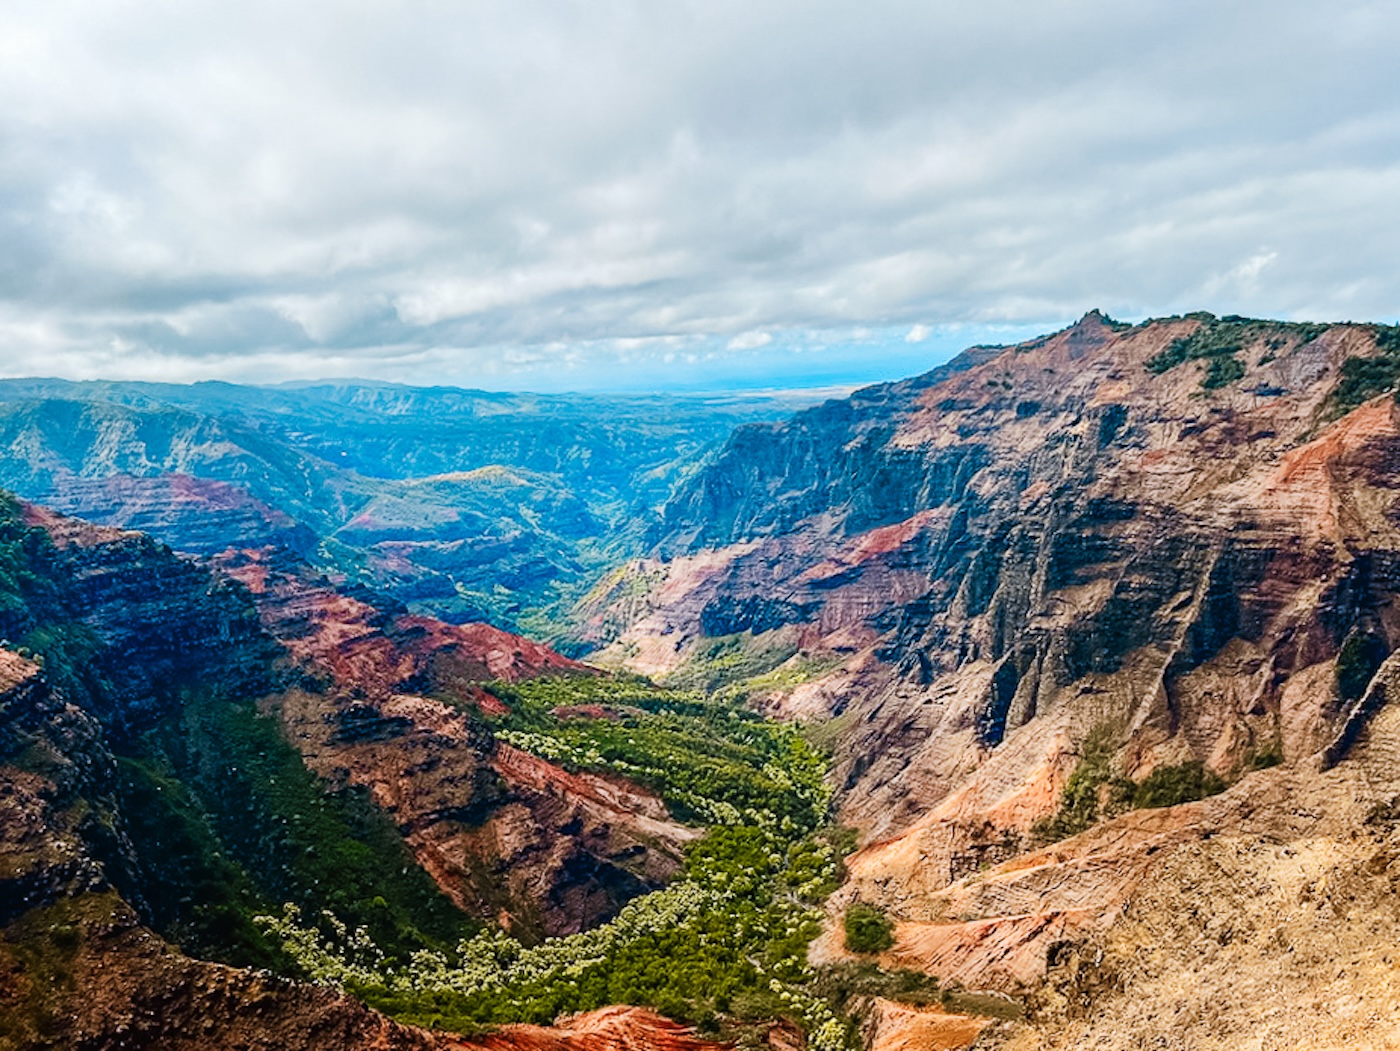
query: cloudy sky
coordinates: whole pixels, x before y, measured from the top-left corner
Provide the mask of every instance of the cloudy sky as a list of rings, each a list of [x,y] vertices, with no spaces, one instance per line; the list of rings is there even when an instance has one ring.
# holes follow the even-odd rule
[[[860,3],[764,0],[264,2],[0,0],[0,374],[265,381],[331,375],[538,389],[820,384],[908,374],[974,342],[1005,342],[1060,326],[1094,306],[1128,319],[1199,309],[1291,318],[1394,320],[1400,311],[1400,5],[1317,0],[864,0]]]

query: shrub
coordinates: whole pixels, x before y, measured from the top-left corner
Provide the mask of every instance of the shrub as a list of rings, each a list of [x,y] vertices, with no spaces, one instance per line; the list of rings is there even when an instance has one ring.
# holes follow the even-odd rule
[[[1080,760],[1068,779],[1062,793],[1060,806],[1053,817],[1037,824],[1035,834],[1049,843],[1068,838],[1091,827],[1102,818],[1125,807],[1131,798],[1133,784],[1112,771],[1112,759],[1117,744],[1111,728],[1105,724],[1095,728],[1084,740]],[[1104,785],[1109,785],[1109,814],[1101,813],[1101,794]]]
[[[1202,387],[1206,389],[1217,389],[1228,385],[1244,377],[1245,373],[1245,367],[1239,359],[1233,356],[1225,356],[1212,359],[1201,382]]]
[[[1257,751],[1249,757],[1248,763],[1249,769],[1258,770],[1270,768],[1282,764],[1283,758],[1281,747],[1278,742],[1273,742],[1261,750]]]
[[[1186,316],[1201,321],[1200,326],[1188,336],[1176,339],[1146,363],[1147,370],[1158,375],[1189,361],[1206,359],[1208,366],[1201,385],[1206,389],[1217,389],[1243,378],[1246,366],[1235,356],[1249,346],[1261,340],[1266,341],[1270,353],[1282,348],[1290,338],[1297,347],[1309,342],[1326,330],[1326,325],[1267,321],[1231,315],[1218,319],[1207,313]]]
[[[766,721],[754,713],[705,696],[698,691],[658,687],[642,679],[573,676],[543,678],[516,683],[492,683],[487,688],[511,709],[491,723],[495,737],[570,768],[615,773],[657,791],[679,819],[709,824],[759,820],[758,814],[794,821],[805,830],[816,829],[825,818],[831,792],[824,784],[826,762],[794,726]]]
[[[1385,641],[1377,635],[1367,632],[1354,632],[1347,637],[1338,654],[1336,665],[1336,683],[1339,697],[1345,702],[1354,702],[1360,698],[1388,653]]]
[[[847,909],[844,918],[845,945],[848,950],[857,953],[876,953],[890,948],[894,943],[893,933],[894,925],[881,909],[865,903],[856,902]]]
[[[1205,768],[1201,762],[1192,760],[1178,765],[1159,767],[1135,787],[1133,794],[1133,806],[1140,808],[1160,808],[1198,800],[1221,792],[1225,786],[1223,781]]]
[[[1376,354],[1371,357],[1354,357],[1346,359],[1341,366],[1339,380],[1329,396],[1329,416],[1340,416],[1380,393],[1400,388],[1400,326],[1382,326],[1374,331]]]

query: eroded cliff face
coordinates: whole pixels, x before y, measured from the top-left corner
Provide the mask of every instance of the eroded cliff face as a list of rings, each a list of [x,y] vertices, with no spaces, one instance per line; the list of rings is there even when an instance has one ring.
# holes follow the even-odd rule
[[[1306,785],[1345,757],[1385,698],[1383,660],[1400,633],[1394,597],[1400,578],[1400,412],[1388,392],[1351,407],[1335,395],[1344,360],[1378,354],[1372,326],[1297,326],[1191,317],[1120,327],[1093,313],[1067,331],[1017,347],[976,351],[926,378],[871,389],[775,426],[748,428],[668,506],[656,558],[636,564],[593,597],[586,632],[607,645],[603,657],[652,674],[685,674],[719,637],[738,634],[743,646],[781,638],[799,650],[787,668],[824,656],[840,666],[815,678],[757,681],[753,693],[780,713],[824,725],[836,749],[842,816],[875,842],[852,860],[849,895],[886,904],[902,922],[899,955],[945,977],[1022,992],[1044,979],[1055,947],[1107,929],[1166,846],[1248,828],[1259,799],[1230,793],[1210,821],[1173,811],[1135,811],[1049,855],[1032,852],[1090,740],[1110,740],[1112,774],[1133,781],[1192,760],[1232,783],[1254,766],[1279,761]],[[975,886],[967,881],[986,869],[1008,875]]]
[[[1386,651],[1399,626],[1391,599],[1397,579],[1397,520],[1392,506],[1400,439],[1394,400],[1382,396],[1329,423],[1327,397],[1343,359],[1372,351],[1371,334],[1362,327],[1336,326],[1316,334],[1266,326],[1246,340],[1247,377],[1231,386],[1203,390],[1200,362],[1154,373],[1147,364],[1203,323],[1186,318],[1119,331],[1094,314],[1064,333],[997,353],[979,351],[945,371],[803,414],[784,427],[749,429],[667,509],[666,560],[640,566],[654,581],[610,655],[661,675],[683,664],[706,638],[740,632],[788,632],[807,650],[845,656],[844,668],[781,699],[791,714],[848,720],[840,749],[847,816],[879,835],[904,829],[961,790],[970,811],[998,806],[997,823],[1025,827],[1053,803],[1077,741],[1098,722],[1117,723],[1126,735],[1128,776],[1194,757],[1227,774],[1251,754],[1277,748],[1289,760],[1314,753],[1337,731],[1344,701],[1330,693],[1334,658],[1353,632],[1377,637]]]

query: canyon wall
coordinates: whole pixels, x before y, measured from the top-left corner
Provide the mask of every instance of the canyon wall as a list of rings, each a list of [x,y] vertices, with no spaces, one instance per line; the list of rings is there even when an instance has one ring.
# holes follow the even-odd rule
[[[898,923],[891,965],[915,966],[952,981],[1022,995],[1121,927],[1127,903],[1159,883],[1168,860],[1217,836],[1282,844],[1343,840],[1395,789],[1391,745],[1370,724],[1394,695],[1392,649],[1400,633],[1400,408],[1395,404],[1391,331],[1363,325],[1298,325],[1196,315],[1124,326],[1092,313],[1064,332],[1009,348],[977,348],[925,377],[870,388],[775,424],[746,427],[667,504],[651,558],[631,563],[581,605],[582,635],[601,645],[600,659],[663,677],[690,677],[721,653],[771,654],[782,663],[733,687],[779,715],[804,721],[834,748],[841,817],[864,833],[818,957],[840,959],[839,915],[851,900],[883,906]],[[1150,786],[1186,780],[1231,790],[1207,803],[1142,810]],[[1361,851],[1382,858],[1390,825],[1364,833]],[[1269,866],[1245,853],[1237,865],[1267,883]],[[1071,792],[1088,799],[1085,821],[1071,820]],[[1301,825],[1289,803],[1316,797]]]

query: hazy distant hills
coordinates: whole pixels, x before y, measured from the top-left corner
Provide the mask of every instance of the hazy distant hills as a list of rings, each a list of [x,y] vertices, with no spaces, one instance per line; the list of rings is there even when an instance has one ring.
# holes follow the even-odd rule
[[[391,594],[413,608],[455,620],[487,619],[511,627],[524,610],[539,613],[596,567],[631,553],[676,483],[742,423],[778,419],[817,399],[805,394],[622,396],[501,394],[457,389],[350,383],[259,388],[220,383],[186,385],[25,379],[0,381],[0,487],[98,523],[143,529],[177,549],[210,555],[231,546],[285,545]]]

